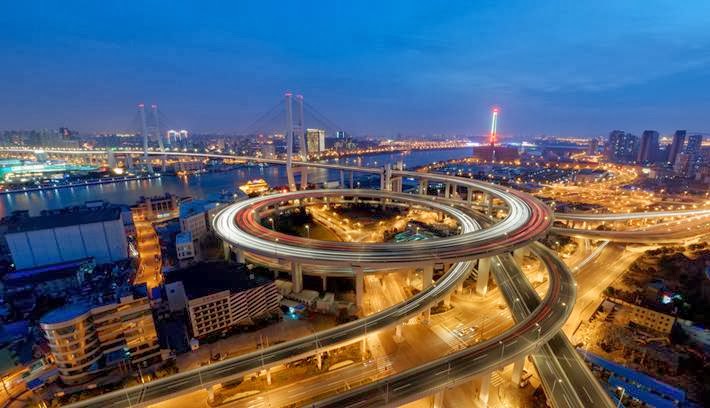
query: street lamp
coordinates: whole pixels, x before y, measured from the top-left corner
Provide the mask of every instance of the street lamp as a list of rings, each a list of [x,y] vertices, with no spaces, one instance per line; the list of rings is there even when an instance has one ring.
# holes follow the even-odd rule
[[[274,230],[275,232],[275,225],[273,217],[269,217],[269,219],[268,219],[271,224],[273,232]]]
[[[307,238],[311,239],[310,238],[310,225],[306,224],[305,226],[307,234]]]
[[[501,345],[501,360],[503,357],[505,347],[505,343],[504,345],[503,341],[502,341],[497,342]]]

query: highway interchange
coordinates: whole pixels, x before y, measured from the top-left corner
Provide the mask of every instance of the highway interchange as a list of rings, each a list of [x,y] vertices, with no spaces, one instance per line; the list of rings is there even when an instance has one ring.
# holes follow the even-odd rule
[[[313,190],[263,197],[230,206],[215,221],[215,229],[225,241],[251,252],[267,255],[278,252],[278,256],[296,260],[323,259],[325,264],[365,264],[376,265],[398,263],[404,266],[426,261],[455,263],[435,284],[402,303],[351,323],[262,350],[137,386],[107,394],[73,405],[102,407],[139,406],[215,384],[338,344],[355,341],[368,333],[396,325],[422,312],[452,291],[471,272],[475,259],[494,256],[498,263],[493,272],[517,322],[510,330],[497,337],[423,365],[315,403],[315,406],[363,406],[398,405],[469,380],[472,376],[498,368],[531,353],[542,379],[548,376],[559,379],[559,369],[565,372],[564,383],[555,391],[556,406],[609,406],[610,402],[563,335],[558,333],[572,311],[577,287],[572,274],[556,256],[538,244],[529,245],[551,228],[552,218],[549,208],[527,194],[476,181],[448,176],[394,170],[390,174],[406,177],[425,177],[430,180],[452,183],[489,194],[504,202],[507,212],[504,219],[487,228],[479,228],[478,223],[464,213],[431,199],[393,192]],[[253,215],[259,206],[294,200],[345,194],[406,201],[439,209],[456,218],[462,228],[461,234],[446,239],[425,241],[406,249],[400,244],[393,249],[381,244],[334,245],[315,242],[289,242],[289,238],[277,239],[279,234],[261,226]],[[549,284],[546,296],[541,301],[506,253],[525,245],[548,267]],[[565,217],[582,221],[645,219],[653,215],[639,214],[590,215]],[[384,174],[384,170],[317,163],[297,163],[302,165]],[[232,155],[183,154],[171,152],[167,154],[236,159],[243,159]],[[549,366],[552,355],[557,355],[556,361],[568,361],[569,368]],[[670,217],[685,214],[681,212],[667,212],[657,217]],[[580,389],[573,384],[586,382],[589,387]],[[706,216],[708,209],[689,215]],[[274,164],[284,164],[279,160],[262,160]],[[357,254],[353,263],[353,256],[343,256],[343,252]],[[599,230],[598,238],[609,237]]]

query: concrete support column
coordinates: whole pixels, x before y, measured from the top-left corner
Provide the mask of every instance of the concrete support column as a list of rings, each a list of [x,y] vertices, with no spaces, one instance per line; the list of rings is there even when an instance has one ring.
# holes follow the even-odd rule
[[[451,292],[444,297],[443,303],[445,307],[450,307],[451,303]]]
[[[462,294],[463,292],[464,282],[462,281],[457,285],[456,290],[455,289],[456,294]]]
[[[355,282],[356,302],[357,308],[361,308],[363,303],[364,289],[364,272],[362,266],[352,266],[355,273]]]
[[[403,334],[402,335],[403,324],[401,323],[395,326],[395,334],[393,338],[396,343],[400,343],[404,341]]]
[[[308,186],[308,171],[306,167],[302,167],[300,171],[301,175],[300,182],[300,186],[301,190],[306,190]]]
[[[271,385],[272,384],[271,371],[270,369],[266,369],[266,373],[267,385]]]
[[[360,343],[361,358],[364,360],[365,360],[367,351],[367,338],[365,337],[364,336]]]
[[[516,385],[520,383],[525,363],[525,355],[514,362],[511,380]]]
[[[327,276],[325,275],[323,275],[321,276],[322,280],[322,290],[323,292],[327,291]]]
[[[491,195],[487,194],[486,195],[486,215],[490,215],[489,216],[493,214],[493,198]]]
[[[466,201],[470,204],[473,200],[473,190],[471,186],[468,186],[467,189],[467,196]]]
[[[317,352],[315,356],[316,358],[316,363],[317,367],[319,370],[322,369],[322,354],[321,352]]]
[[[491,258],[482,258],[478,260],[478,275],[476,287],[476,291],[479,295],[483,296],[487,293],[488,285],[488,281],[490,272],[490,268]]]
[[[445,390],[441,389],[434,394],[433,407],[434,408],[443,408],[444,398],[444,394]]]
[[[520,247],[522,248],[518,248],[513,251],[513,256],[516,261],[520,263],[522,262],[524,258],[529,252],[529,250],[525,247]]]
[[[340,170],[340,188],[345,188],[345,174],[344,170]]]
[[[208,401],[213,402],[214,400],[214,386],[209,386],[208,388],[207,386],[208,397]]]
[[[237,262],[240,263],[245,263],[245,253],[243,249],[239,248],[236,250],[236,254]]]
[[[286,169],[287,179],[289,186],[289,190],[292,191],[296,191],[296,186],[293,167],[289,164],[287,164]]]
[[[434,265],[432,264],[427,264],[429,265],[425,265],[422,269],[422,290],[425,290],[431,286],[432,286],[433,276]]]
[[[428,179],[422,178],[419,182],[419,195],[427,195],[428,187]]]
[[[451,183],[447,183],[445,184],[444,193],[444,198],[450,198],[451,192],[451,187],[452,187]]]
[[[230,258],[231,252],[231,248],[229,244],[225,241],[222,242],[223,246],[223,256],[225,261],[229,261],[231,257]]]
[[[292,288],[293,292],[298,293],[302,291],[303,287],[302,264],[297,262],[293,261],[291,263],[291,276],[293,285]]]
[[[422,278],[422,292],[432,286],[434,265],[433,264],[429,264],[424,266],[421,274]],[[431,314],[431,309],[429,306],[422,314],[422,321],[428,324],[430,320]]]
[[[491,378],[491,373],[483,373],[481,381],[481,386],[480,391],[478,397],[479,401],[485,405],[486,407],[489,399],[489,393]]]

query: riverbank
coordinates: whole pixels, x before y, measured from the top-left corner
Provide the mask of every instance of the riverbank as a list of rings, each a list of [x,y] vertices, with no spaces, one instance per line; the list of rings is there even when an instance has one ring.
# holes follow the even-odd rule
[[[4,195],[52,190],[89,186],[104,184],[118,183],[120,182],[133,181],[146,180],[160,178],[160,174],[150,174],[146,175],[114,177],[74,182],[68,182],[64,184],[40,186],[34,187],[26,187],[4,190],[0,190],[0,194]]]

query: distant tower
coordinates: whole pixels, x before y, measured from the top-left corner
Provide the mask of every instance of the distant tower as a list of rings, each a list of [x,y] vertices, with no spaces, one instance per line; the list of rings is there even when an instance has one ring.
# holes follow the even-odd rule
[[[490,140],[490,144],[493,148],[494,147],[497,141],[497,121],[499,110],[498,108],[493,108],[492,113],[491,123]]]
[[[166,160],[163,139],[160,129],[159,117],[158,112],[158,107],[155,103],[150,107],[152,107],[153,116],[154,116],[156,136],[158,140],[160,150],[163,154],[162,155],[162,166],[161,171],[164,173],[166,170]]]
[[[307,161],[306,131],[304,123],[304,103],[302,95],[296,95],[296,99],[298,110],[298,122],[297,122],[299,138],[299,154],[301,158],[301,161]]]
[[[287,161],[286,166],[287,180],[290,191],[295,191],[296,187],[292,164],[293,148],[293,128],[292,105],[292,92],[286,92],[285,95],[286,124],[286,132],[285,130],[287,153]]]
[[[147,171],[152,173],[153,169],[148,158],[148,134],[146,117],[145,110],[145,106],[142,102],[138,107],[141,123],[141,130],[143,138],[143,146],[144,150],[143,159],[143,164]]]

